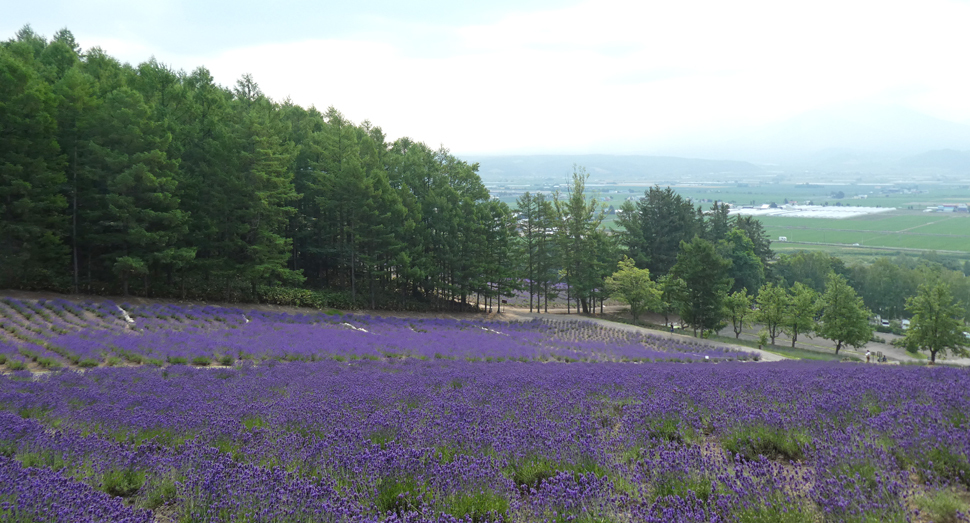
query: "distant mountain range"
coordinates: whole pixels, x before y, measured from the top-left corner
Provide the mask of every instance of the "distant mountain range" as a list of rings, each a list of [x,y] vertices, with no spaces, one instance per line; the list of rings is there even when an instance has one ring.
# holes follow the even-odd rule
[[[479,175],[486,181],[508,181],[545,180],[559,182],[570,179],[575,165],[585,167],[592,181],[650,181],[655,182],[710,177],[726,180],[735,180],[764,174],[764,170],[759,166],[743,161],[695,159],[663,156],[617,155],[513,155],[509,156],[465,156],[462,160],[480,163]]]
[[[837,156],[850,163],[893,160],[941,149],[970,149],[970,125],[940,119],[903,107],[866,104],[853,104],[836,106],[807,112],[782,121],[751,128],[723,130],[700,138],[683,137],[671,140],[668,145],[659,146],[659,152],[691,157],[717,158],[786,165],[811,165],[819,161],[832,162]]]
[[[781,176],[790,179],[808,174],[838,179],[848,175],[854,180],[866,180],[870,175],[917,180],[925,178],[970,180],[970,125],[937,118],[907,108],[866,104],[851,104],[810,111],[782,121],[756,127],[729,129],[701,134],[668,138],[644,145],[643,150],[656,151],[660,155],[559,155],[469,156],[462,159],[480,162],[482,179],[514,180],[543,178],[562,180],[571,173],[574,162],[587,168],[592,177],[617,181],[675,181],[688,180],[729,181]]]
[[[961,151],[949,149],[930,151],[920,154],[904,158],[898,162],[900,166],[907,169],[916,169],[942,171],[949,171],[957,173],[970,173],[970,151]]]

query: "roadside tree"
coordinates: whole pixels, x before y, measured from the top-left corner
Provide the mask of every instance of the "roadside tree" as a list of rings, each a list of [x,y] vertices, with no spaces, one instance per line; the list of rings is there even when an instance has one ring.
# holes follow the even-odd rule
[[[797,281],[790,291],[788,300],[789,305],[783,320],[783,331],[791,337],[791,346],[794,347],[799,335],[811,333],[815,328],[815,318],[819,308],[818,295],[814,290]]]
[[[730,319],[737,339],[742,331],[745,323],[746,322],[750,323],[750,319],[754,313],[752,307],[753,297],[748,294],[746,289],[742,289],[727,296],[724,301],[724,308],[726,317]]]
[[[775,340],[781,329],[786,316],[789,305],[789,299],[788,295],[784,289],[772,283],[769,283],[762,286],[758,294],[756,301],[758,307],[757,316],[757,321],[763,324],[769,335],[771,344],[775,345]]]
[[[906,310],[912,314],[911,325],[904,338],[904,343],[907,350],[913,353],[920,351],[929,352],[931,362],[935,362],[938,354],[942,357],[949,355],[965,357],[970,356],[967,347],[970,343],[964,333],[963,318],[965,312],[954,300],[948,285],[942,281],[921,284],[916,295],[907,300]]]
[[[836,342],[835,352],[837,355],[843,346],[861,347],[871,339],[873,330],[868,319],[870,315],[862,300],[847,282],[846,278],[835,273],[831,273],[826,284],[826,289],[821,301],[823,309],[820,326],[815,330],[819,336]]]

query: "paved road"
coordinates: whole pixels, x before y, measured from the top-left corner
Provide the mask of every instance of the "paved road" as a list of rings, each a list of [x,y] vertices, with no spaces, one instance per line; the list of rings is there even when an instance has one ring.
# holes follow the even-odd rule
[[[496,316],[495,319],[514,321],[527,321],[534,318],[545,319],[566,319],[582,321],[602,325],[608,328],[686,341],[695,342],[699,339],[687,335],[672,333],[661,330],[649,329],[624,323],[607,321],[603,319],[574,314],[566,316],[564,308],[560,311],[551,309],[549,313],[531,313],[527,310],[514,308],[505,308],[501,315]],[[720,342],[708,342],[712,345],[761,354],[762,361],[779,361],[787,359],[783,356],[751,347]]]

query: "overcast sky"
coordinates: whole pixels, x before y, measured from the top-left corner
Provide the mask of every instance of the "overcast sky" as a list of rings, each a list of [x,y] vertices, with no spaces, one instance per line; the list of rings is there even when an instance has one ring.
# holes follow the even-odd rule
[[[116,58],[135,64],[153,56],[178,70],[206,66],[221,85],[233,85],[243,73],[251,73],[266,94],[323,110],[332,105],[356,122],[368,119],[393,138],[406,135],[435,147],[442,144],[458,154],[541,153],[653,153],[673,136],[697,135],[781,120],[804,111],[839,104],[863,102],[903,106],[951,121],[970,122],[970,71],[966,59],[970,44],[970,1],[821,0],[803,1],[755,0],[599,1],[493,0],[486,2],[423,1],[205,1],[127,0],[47,1],[0,0],[0,38],[7,39],[26,23],[48,38],[61,27],[70,29],[83,49],[99,46]]]

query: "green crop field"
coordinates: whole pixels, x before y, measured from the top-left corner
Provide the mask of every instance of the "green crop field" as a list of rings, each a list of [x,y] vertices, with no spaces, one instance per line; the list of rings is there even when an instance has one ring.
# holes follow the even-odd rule
[[[916,213],[909,211],[895,211],[846,219],[829,219],[774,217],[765,217],[761,219],[770,238],[774,241],[783,236],[790,242],[798,242],[791,246],[782,246],[776,240],[773,246],[776,250],[797,249],[800,242],[839,244],[854,247],[874,247],[965,252],[970,253],[970,214]]]

